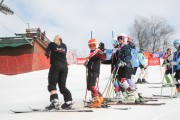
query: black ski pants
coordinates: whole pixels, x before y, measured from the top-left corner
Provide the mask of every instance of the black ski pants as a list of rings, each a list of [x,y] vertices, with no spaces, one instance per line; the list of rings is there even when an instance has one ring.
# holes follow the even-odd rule
[[[72,96],[70,91],[66,88],[66,80],[68,73],[68,69],[67,64],[62,64],[59,63],[51,65],[50,70],[49,68],[48,83],[48,90],[49,92],[55,90],[57,90],[56,86],[58,83],[59,89],[61,94],[63,95],[64,99],[65,102],[70,101],[72,100]]]

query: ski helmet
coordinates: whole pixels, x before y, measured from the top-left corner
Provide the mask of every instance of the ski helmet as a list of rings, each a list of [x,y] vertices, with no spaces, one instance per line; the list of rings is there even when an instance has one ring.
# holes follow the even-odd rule
[[[110,42],[114,45],[117,45],[118,43],[118,41],[117,40],[113,40]]]
[[[128,43],[129,42],[133,40],[131,38],[128,34],[127,39]]]
[[[145,48],[141,48],[140,51],[143,52],[145,51]]]
[[[171,51],[171,48],[167,48],[166,52],[167,51]]]
[[[88,41],[88,45],[93,44],[97,45],[97,43],[98,43],[96,39],[93,38]]]
[[[179,48],[180,43],[180,39],[175,39],[177,40],[174,40],[173,44],[176,49],[178,50]]]
[[[121,33],[121,34],[117,36],[117,40],[122,39],[120,40],[125,40],[125,39],[127,35],[125,33]]]

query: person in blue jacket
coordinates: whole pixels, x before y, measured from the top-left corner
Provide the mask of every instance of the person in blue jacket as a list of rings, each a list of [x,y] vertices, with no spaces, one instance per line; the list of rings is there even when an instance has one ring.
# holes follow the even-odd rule
[[[175,72],[174,83],[175,84],[177,93],[176,92],[175,97],[180,97],[180,82],[177,80],[180,80],[180,39],[176,39],[176,41],[175,39],[173,43],[174,47],[178,50],[174,53],[173,59],[173,63],[172,61],[171,64],[173,67],[173,72]]]
[[[141,48],[140,51],[137,56],[139,63],[139,65],[141,72],[139,75],[138,80],[136,83],[147,83],[146,79],[147,77],[146,78],[147,74],[147,66],[144,55],[145,49],[143,48]]]
[[[135,82],[135,77],[137,70],[139,66],[139,63],[137,57],[138,52],[137,52],[135,44],[134,44],[130,38],[129,36],[128,40],[129,44],[131,47],[131,53],[132,59],[131,60],[132,68],[132,72],[131,79],[133,82],[134,84]]]

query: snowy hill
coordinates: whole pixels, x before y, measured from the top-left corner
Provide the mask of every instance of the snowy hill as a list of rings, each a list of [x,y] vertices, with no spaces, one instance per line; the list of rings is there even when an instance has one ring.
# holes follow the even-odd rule
[[[157,102],[163,102],[167,105],[157,106],[141,106],[126,105],[111,106],[116,108],[121,107],[131,107],[131,110],[116,110],[111,108],[107,109],[100,108],[94,109],[93,108],[94,112],[90,113],[34,113],[18,114],[14,114],[8,110],[13,109],[27,109],[30,107],[39,108],[43,108],[49,104],[49,94],[47,90],[47,86],[48,80],[47,81],[48,74],[48,70],[44,70],[40,71],[10,76],[0,75],[0,96],[1,94],[0,103],[0,119],[3,120],[61,120],[59,119],[68,120],[115,120],[119,119],[124,120],[179,120],[180,102],[180,98],[172,99],[162,99]],[[78,107],[82,107],[86,88],[86,71],[84,66],[78,65],[70,65],[69,68],[69,72],[67,80],[67,86],[72,93],[73,101],[75,102],[74,106]],[[152,94],[160,94],[161,88],[148,88],[154,86],[161,86],[161,84],[142,84],[138,86],[139,92],[146,96],[152,96]],[[110,75],[110,65],[101,65],[101,72],[99,85],[101,93],[104,89]],[[157,83],[161,82],[162,78],[160,74],[160,67],[149,67],[148,74],[148,81],[152,83]],[[171,95],[171,88],[163,88],[163,94],[167,95]],[[63,102],[62,95],[59,94],[60,102]],[[90,92],[88,92],[88,99],[90,99]],[[175,91],[173,88],[173,92]]]

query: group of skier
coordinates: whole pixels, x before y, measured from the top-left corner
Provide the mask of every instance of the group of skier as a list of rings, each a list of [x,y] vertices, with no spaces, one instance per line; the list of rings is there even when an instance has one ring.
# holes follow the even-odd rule
[[[141,47],[139,54],[137,51],[135,45],[129,36],[123,33],[119,35],[118,34],[117,39],[111,40],[114,47],[113,50],[111,60],[106,61],[106,52],[105,48],[104,43],[97,44],[99,42],[95,39],[90,39],[88,42],[88,46],[90,50],[90,53],[86,60],[84,64],[86,68],[87,72],[87,88],[92,94],[92,103],[88,105],[91,108],[96,108],[101,107],[104,100],[103,96],[100,92],[96,87],[97,80],[100,74],[100,66],[101,62],[105,64],[110,62],[111,66],[111,74],[113,74],[112,82],[114,83],[114,90],[116,94],[115,98],[122,102],[129,103],[141,102],[143,98],[140,94],[138,94],[137,88],[135,84],[136,80],[134,79],[136,74],[137,68],[140,67],[141,72],[138,78],[137,83],[146,83],[147,67],[143,53],[145,50]],[[46,107],[47,110],[60,109],[59,106],[58,94],[56,86],[58,84],[60,92],[63,95],[65,103],[61,105],[61,108],[67,110],[72,108],[72,96],[70,91],[66,87],[66,80],[68,72],[67,62],[66,57],[67,47],[62,41],[61,35],[56,35],[53,43],[52,41],[48,46],[45,55],[49,58],[50,56],[50,62],[51,66],[49,70],[48,83],[48,90],[50,93],[50,105]],[[169,54],[168,52],[164,64],[168,66],[172,66],[173,70],[169,70],[164,74],[172,73],[176,73],[174,78],[176,79],[174,83],[175,83],[177,90],[178,95],[180,92],[180,85],[178,81],[180,77],[180,64],[179,66],[180,58],[180,39],[174,41],[174,47],[178,50],[174,54],[173,60],[169,60]]]

